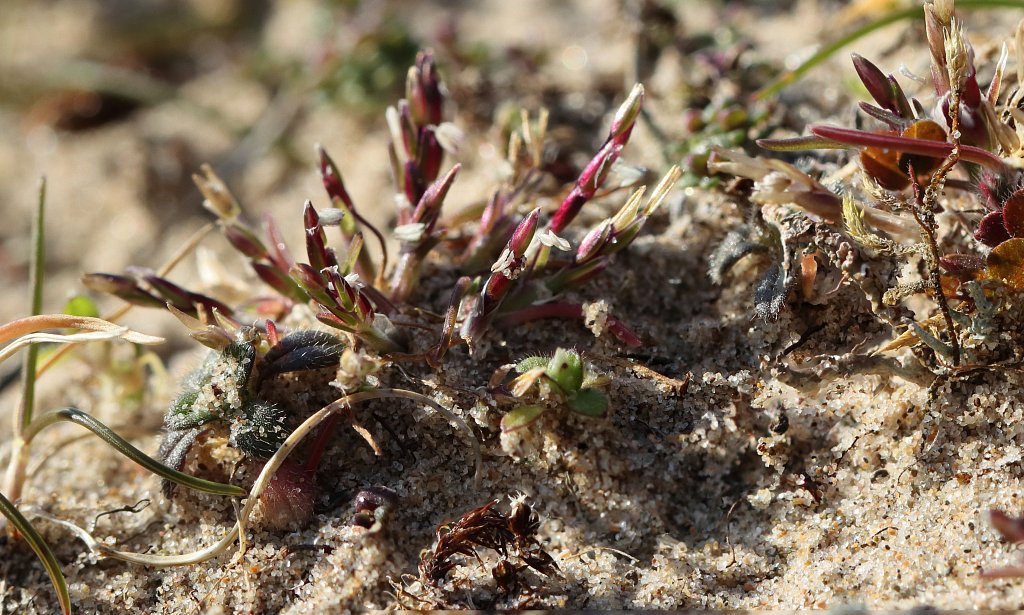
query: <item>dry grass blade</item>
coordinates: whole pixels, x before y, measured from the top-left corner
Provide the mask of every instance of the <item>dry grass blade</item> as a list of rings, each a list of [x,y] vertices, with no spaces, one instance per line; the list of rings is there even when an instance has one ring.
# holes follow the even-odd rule
[[[23,347],[39,343],[55,343],[70,344],[117,339],[123,339],[142,344],[158,344],[163,342],[164,338],[154,337],[134,332],[125,327],[116,326],[109,331],[92,331],[83,333],[71,334],[37,333],[29,334],[18,338],[0,350],[0,362],[3,362]]]
[[[52,329],[79,329],[98,332],[115,333],[112,337],[116,337],[132,343],[147,345],[152,345],[164,342],[163,338],[151,336],[133,331],[122,326],[99,318],[61,314],[46,314],[42,315],[31,316],[15,320],[0,326],[0,343],[4,343],[26,335],[37,333]]]
[[[47,572],[57,594],[62,612],[66,615],[71,613],[71,601],[67,584],[60,567],[60,564],[46,542],[17,508],[7,498],[0,494],[0,513],[9,520],[12,526],[18,530],[35,553]]]

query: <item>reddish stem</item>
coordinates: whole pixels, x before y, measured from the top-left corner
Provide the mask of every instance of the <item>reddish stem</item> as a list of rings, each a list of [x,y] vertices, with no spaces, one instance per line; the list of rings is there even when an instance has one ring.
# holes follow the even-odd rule
[[[535,305],[502,315],[497,319],[500,325],[513,325],[535,320],[547,318],[556,318],[582,320],[585,318],[582,305],[570,303],[546,303],[548,304]],[[609,315],[607,322],[608,331],[629,347],[638,347],[642,345],[640,338],[627,326],[621,321]]]
[[[313,443],[308,457],[303,466],[304,470],[311,473],[315,472],[326,450],[327,446],[334,434],[335,428],[341,416],[334,414],[326,419],[320,429]]]
[[[839,127],[818,125],[808,128],[815,135],[844,144],[856,146],[871,147],[886,149],[936,158],[945,158],[953,151],[953,145],[947,142],[935,141],[848,129]],[[960,155],[961,159],[997,170],[1003,169],[1005,165],[999,157],[983,149],[974,146],[962,145]]]

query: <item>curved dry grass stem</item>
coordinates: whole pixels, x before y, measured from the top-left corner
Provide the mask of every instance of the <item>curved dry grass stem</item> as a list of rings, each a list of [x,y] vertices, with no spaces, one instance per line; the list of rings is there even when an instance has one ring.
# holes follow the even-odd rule
[[[26,317],[0,326],[0,343],[14,339],[0,351],[0,362],[4,361],[21,348],[42,342],[49,342],[70,344],[120,338],[137,344],[156,344],[164,342],[163,338],[141,334],[102,319],[61,314],[49,314]],[[15,422],[11,455],[4,479],[4,491],[14,502],[20,499],[25,479],[25,472],[28,461],[28,439],[25,434],[32,420],[30,404],[24,402],[14,416]],[[43,333],[47,330],[63,328],[85,329],[89,332],[72,334]]]
[[[117,550],[99,541],[86,530],[70,522],[54,518],[38,510],[30,509],[33,515],[44,518],[70,530],[83,541],[92,552],[105,557],[156,567],[166,567],[197,564],[222,554],[238,539],[241,527],[246,523],[277,470],[300,443],[308,435],[327,419],[341,412],[351,411],[351,404],[378,399],[397,398],[412,400],[427,405],[436,410],[471,436],[475,460],[474,482],[478,481],[482,466],[482,459],[479,443],[467,424],[436,401],[422,394],[400,389],[379,389],[351,394],[338,399],[312,415],[293,431],[277,451],[266,463],[254,483],[246,502],[234,526],[220,540],[206,548],[180,555],[151,555]]]
[[[0,326],[0,344],[14,339],[52,329],[78,329],[116,334],[107,337],[118,337],[130,342],[148,345],[162,343],[164,339],[132,331],[124,327],[100,318],[62,314],[46,314],[42,315],[31,316],[15,320]]]
[[[145,344],[158,344],[164,342],[163,338],[150,336],[131,331],[126,327],[116,326],[108,331],[92,331],[74,334],[35,333],[25,335],[17,339],[0,350],[0,362],[5,361],[23,347],[39,343],[56,343],[69,344],[116,339],[120,338],[134,343]]]

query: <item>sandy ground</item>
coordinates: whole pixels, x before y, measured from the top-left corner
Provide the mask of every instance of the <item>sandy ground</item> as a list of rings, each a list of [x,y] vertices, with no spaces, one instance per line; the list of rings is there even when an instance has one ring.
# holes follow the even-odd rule
[[[441,370],[385,370],[382,382],[428,393],[470,424],[483,449],[483,476],[474,483],[470,442],[442,416],[404,402],[367,404],[356,413],[383,448],[379,457],[353,431],[339,431],[321,471],[314,521],[289,531],[250,527],[244,555],[234,549],[202,564],[161,570],[95,558],[63,529],[39,522],[63,564],[78,613],[318,613],[377,608],[743,608],[872,607],[1016,608],[1024,605],[1021,582],[980,579],[981,571],[1012,563],[1017,556],[984,519],[990,507],[1019,512],[1023,432],[1020,371],[975,371],[933,386],[927,353],[904,350],[877,361],[850,361],[896,336],[877,297],[896,278],[893,264],[855,250],[837,225],[808,219],[809,236],[835,251],[821,259],[817,281],[769,324],[753,316],[752,289],[765,263],[747,258],[717,287],[706,276],[708,254],[746,215],[744,207],[720,190],[679,190],[639,240],[575,299],[605,302],[646,341],[633,353],[580,325],[541,321],[496,334],[472,356],[455,348]],[[455,122],[468,134],[459,158],[465,167],[447,202],[452,211],[471,205],[495,186],[500,136],[490,123],[509,107],[553,108],[552,138],[583,163],[604,137],[608,115],[631,84],[635,40],[625,8],[617,2],[374,4],[352,9],[304,0],[240,9],[244,3],[80,2],[11,2],[0,17],[0,195],[7,224],[0,233],[0,320],[26,314],[28,231],[39,175],[48,177],[47,310],[56,310],[78,292],[81,272],[158,266],[210,218],[188,176],[207,160],[223,174],[253,220],[272,213],[292,246],[301,246],[301,203],[327,204],[314,168],[313,143],[324,143],[340,165],[353,198],[386,223],[392,202],[383,112],[372,103],[326,94],[313,69],[326,53],[354,53],[359,35],[380,22],[397,23],[424,46],[443,47],[443,30],[455,19],[463,51],[486,46],[494,60],[487,68],[447,73]],[[161,497],[158,481],[92,439],[65,442],[79,433],[72,427],[51,429],[37,440],[25,505],[88,527],[99,513],[150,499],[144,511],[96,519],[96,534],[119,548],[160,553],[187,552],[217,541],[234,519],[227,499],[184,493],[172,504]],[[124,322],[171,341],[155,351],[169,369],[139,388],[127,348],[85,348],[40,382],[41,408],[77,404],[155,452],[164,407],[203,354],[166,313],[136,309]],[[421,550],[433,547],[435,528],[497,498],[502,511],[521,493],[542,519],[538,537],[560,570],[548,578],[526,570],[514,591],[501,593],[490,573],[497,557],[465,558],[438,588],[415,579]],[[568,345],[592,354],[594,369],[610,377],[611,416],[601,421],[553,411],[524,431],[500,435],[501,412],[477,394],[499,365]],[[835,22],[839,5],[809,0],[725,8],[717,3],[677,3],[678,35],[749,43],[744,63],[791,66],[811,50],[821,24]],[[83,60],[159,68],[164,90],[136,84],[151,99],[130,113],[84,131],[53,128],[61,112],[55,98],[86,72]],[[858,94],[853,69],[843,54],[785,93],[770,115],[780,135],[797,133],[814,120],[851,124]],[[697,56],[670,49],[650,68],[647,109],[670,141],[683,139],[686,101],[740,87],[714,81]],[[0,612],[54,612],[55,602],[47,577],[26,547],[6,539],[0,544]],[[888,69],[927,74],[921,27],[902,22],[853,46]],[[387,485],[401,497],[381,531],[372,534],[350,525],[355,492],[368,485]],[[977,11],[967,17],[981,66],[988,66],[1019,15]],[[1020,309],[1010,297],[992,338],[977,343],[977,357],[1004,356],[1020,337]],[[624,159],[660,171],[666,166],[655,132],[642,122]],[[438,264],[423,284],[422,306],[443,311],[453,274]],[[245,266],[215,234],[203,243],[243,285],[251,282]],[[3,390],[0,435],[8,439],[17,386]],[[202,288],[196,258],[186,259],[170,278]],[[584,221],[594,223],[622,202],[617,195],[587,208]],[[847,160],[829,153],[815,163],[833,175]],[[950,241],[970,248],[962,229],[951,228]],[[665,377],[624,366],[632,359]],[[184,8],[193,18],[174,30]],[[770,215],[803,215],[783,207]],[[922,317],[930,305],[911,303]]]

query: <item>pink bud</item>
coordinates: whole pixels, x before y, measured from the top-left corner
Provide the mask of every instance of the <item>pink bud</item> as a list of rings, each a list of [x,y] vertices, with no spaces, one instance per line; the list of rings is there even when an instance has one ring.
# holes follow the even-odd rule
[[[240,225],[234,224],[228,224],[223,227],[223,234],[230,244],[237,250],[249,258],[254,259],[262,259],[267,257],[267,251],[265,247],[255,234]]]
[[[444,157],[444,151],[436,137],[434,128],[426,128],[421,131],[421,139],[417,159],[417,165],[421,181],[425,183],[434,181],[437,177]]]
[[[339,201],[350,209],[354,209],[354,205],[345,187],[341,176],[335,163],[321,146],[317,145],[316,149],[319,157],[321,178],[326,191],[333,202],[337,203]]]
[[[853,53],[852,60],[855,68],[861,81],[872,97],[881,107],[900,116],[900,109],[893,95],[894,93],[889,80],[883,72],[874,64],[859,54]]]
[[[1010,239],[1010,236],[1005,227],[1002,209],[988,213],[984,216],[974,234],[975,239],[990,247],[994,247]]]
[[[461,165],[456,164],[449,170],[447,174],[430,185],[423,194],[416,206],[412,219],[416,222],[421,222],[427,225],[427,233],[431,230],[439,215],[441,206],[450,188],[461,169]]]
[[[535,208],[519,223],[507,245],[508,248],[515,256],[520,257],[524,255],[535,234],[538,223],[540,208]]]
[[[582,263],[587,261],[598,253],[601,248],[603,247],[611,233],[611,225],[605,222],[591,230],[580,243],[576,255],[576,262]]]

